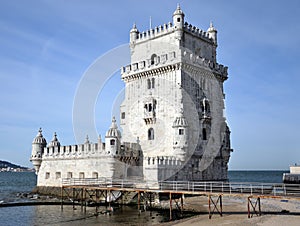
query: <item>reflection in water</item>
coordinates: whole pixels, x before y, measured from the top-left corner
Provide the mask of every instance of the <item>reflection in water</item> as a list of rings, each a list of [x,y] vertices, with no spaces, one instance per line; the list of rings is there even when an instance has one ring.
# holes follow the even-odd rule
[[[165,216],[157,211],[152,211],[140,212],[134,207],[125,206],[118,208],[114,208],[114,212],[110,214],[105,213],[105,207],[101,207],[97,210],[105,214],[100,213],[98,216],[95,216],[95,207],[87,207],[85,212],[80,206],[75,206],[75,209],[71,206],[64,205],[62,212],[59,205],[50,206],[44,205],[40,206],[32,206],[10,207],[0,208],[0,213],[1,225],[46,225],[69,226],[96,225],[150,225],[157,224],[160,222],[169,220],[167,213]]]

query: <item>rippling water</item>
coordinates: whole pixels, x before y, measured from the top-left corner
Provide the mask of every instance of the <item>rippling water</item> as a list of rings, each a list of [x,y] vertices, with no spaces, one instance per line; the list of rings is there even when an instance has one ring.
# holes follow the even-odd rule
[[[156,211],[148,211],[139,213],[137,209],[132,207],[124,207],[117,209],[111,214],[101,214],[96,217],[94,214],[96,208],[88,207],[85,212],[80,206],[73,210],[72,206],[65,206],[61,212],[60,206],[42,206],[5,207],[0,208],[0,225],[13,226],[18,225],[54,225],[61,226],[104,225],[149,225],[158,224],[163,221],[167,221],[168,218],[162,214]],[[106,207],[102,207],[103,211]]]
[[[164,212],[154,211],[139,212],[136,207],[130,207],[126,206],[118,208],[110,215],[102,214],[95,216],[95,208],[89,207],[85,211],[79,206],[74,209],[70,206],[64,205],[63,211],[61,211],[60,206],[38,205],[36,206],[27,206],[5,207],[0,207],[0,225],[10,226],[21,225],[19,226],[36,225],[80,226],[85,225],[149,225],[158,224],[163,221],[168,221],[169,215],[168,211]],[[13,173],[15,172],[0,172],[0,202],[22,202],[31,201],[30,198],[21,198],[19,194],[28,193],[36,186],[36,175],[31,172]],[[282,183],[282,176],[285,171],[229,171],[229,180],[232,182],[253,182],[276,183]],[[101,207],[103,211],[105,207]]]

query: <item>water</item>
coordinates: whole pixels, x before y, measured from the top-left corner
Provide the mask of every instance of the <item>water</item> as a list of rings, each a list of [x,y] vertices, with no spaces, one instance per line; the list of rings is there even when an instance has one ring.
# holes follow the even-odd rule
[[[8,202],[12,202],[19,201],[22,199],[17,195],[20,193],[29,193],[32,191],[36,184],[37,179],[35,173],[31,172],[0,172],[0,201]]]
[[[74,209],[70,206],[64,205],[63,211],[60,210],[60,206],[37,205],[34,206],[0,207],[0,226],[5,225],[5,226],[16,225],[24,226],[31,225],[56,225],[60,226],[103,225],[153,225],[168,220],[168,212],[148,211],[139,213],[136,207],[129,207],[127,206],[116,209],[111,215],[101,214],[98,217],[94,216],[95,208],[90,207],[86,209],[86,213],[79,205]],[[29,172],[16,173],[12,172],[0,172],[0,202],[24,202],[33,201],[28,198],[21,198],[19,194],[28,193],[36,186],[36,174]],[[282,183],[282,174],[288,171],[229,171],[228,175],[230,182],[250,182],[273,183]],[[106,207],[101,207],[103,211]]]
[[[280,170],[276,171],[266,170],[264,171],[229,171],[228,173],[229,181],[232,182],[249,182],[268,183],[282,183],[283,179],[283,173],[287,173],[290,171],[282,171]]]

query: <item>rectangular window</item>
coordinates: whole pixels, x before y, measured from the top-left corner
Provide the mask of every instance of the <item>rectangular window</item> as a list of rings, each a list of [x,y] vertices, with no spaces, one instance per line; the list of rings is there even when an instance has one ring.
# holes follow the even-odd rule
[[[45,179],[49,179],[50,177],[50,172],[46,172],[45,177]]]
[[[60,179],[61,177],[61,172],[56,172],[56,179]]]
[[[97,172],[93,172],[92,176],[93,175],[92,177],[96,179],[98,179],[98,173]]]
[[[79,174],[79,178],[82,179],[86,178],[85,177],[84,174],[84,172],[80,172]]]
[[[184,135],[184,129],[179,129],[179,135]]]
[[[122,112],[121,115],[121,119],[125,119],[125,112]]]
[[[67,178],[72,178],[72,172],[68,172],[67,174]]]

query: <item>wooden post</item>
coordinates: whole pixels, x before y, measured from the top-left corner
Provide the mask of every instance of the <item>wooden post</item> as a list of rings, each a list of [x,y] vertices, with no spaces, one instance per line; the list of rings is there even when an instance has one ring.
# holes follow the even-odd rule
[[[72,193],[72,199],[73,209],[76,207],[73,205],[75,205],[74,201],[75,197],[75,188],[73,188]]]
[[[259,196],[257,200],[258,202],[259,212],[259,216],[261,216],[261,207],[260,198]]]
[[[183,207],[184,209],[183,204],[183,198],[184,194],[182,194],[181,197],[181,214],[183,214]]]
[[[209,219],[211,219],[211,198],[209,194],[208,197],[208,207],[209,215]]]
[[[98,189],[96,189],[96,216],[98,213],[98,204],[99,200],[98,193]]]
[[[171,191],[169,195],[170,203],[170,222],[172,219],[172,195]]]
[[[62,185],[61,190],[61,210],[63,210],[63,191],[64,189]]]
[[[107,210],[107,190],[105,190],[105,202],[106,212]]]
[[[248,196],[248,206],[247,204],[248,210],[248,218],[250,218],[250,198]]]
[[[138,212],[140,209],[140,192],[138,190]]]
[[[84,212],[86,212],[87,203],[86,198],[86,193],[87,193],[86,189],[83,189],[84,193]]]
[[[83,204],[84,200],[83,195],[84,190],[82,187],[81,192],[81,210],[83,210]]]
[[[108,190],[108,199],[109,211],[111,211],[111,192],[112,191]]]
[[[219,197],[220,201],[219,199],[220,205],[220,215],[222,218],[222,195],[220,195]]]

